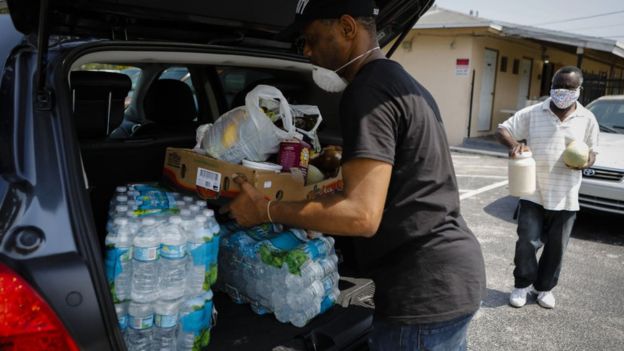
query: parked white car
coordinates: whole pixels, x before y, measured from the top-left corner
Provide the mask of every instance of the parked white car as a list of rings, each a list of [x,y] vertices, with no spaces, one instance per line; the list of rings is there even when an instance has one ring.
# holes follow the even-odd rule
[[[587,108],[594,113],[600,126],[601,133],[599,137],[600,149],[594,166],[583,171],[583,178],[579,196],[579,200],[582,207],[624,215],[624,95],[615,95],[613,96],[604,96],[590,103]]]

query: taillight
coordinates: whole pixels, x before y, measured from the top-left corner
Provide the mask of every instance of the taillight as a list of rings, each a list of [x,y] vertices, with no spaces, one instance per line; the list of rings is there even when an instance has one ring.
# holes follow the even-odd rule
[[[74,341],[49,305],[39,295],[32,287],[17,274],[4,265],[0,264],[0,350],[9,350],[13,351],[30,350],[34,351],[43,350],[79,350]]]

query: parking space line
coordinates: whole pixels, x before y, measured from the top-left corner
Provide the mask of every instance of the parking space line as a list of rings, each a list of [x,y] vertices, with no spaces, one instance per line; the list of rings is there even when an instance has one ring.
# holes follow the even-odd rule
[[[509,177],[507,176],[486,175],[480,175],[462,174],[456,174],[456,177],[474,177],[490,179],[506,179]]]
[[[480,194],[506,185],[509,183],[506,179],[505,181],[501,181],[481,188],[470,191],[460,195],[460,200],[463,200]]]

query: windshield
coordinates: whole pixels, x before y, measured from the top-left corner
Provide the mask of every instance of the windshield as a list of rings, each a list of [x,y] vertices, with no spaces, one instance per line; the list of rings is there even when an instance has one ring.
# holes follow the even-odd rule
[[[624,134],[624,99],[617,100],[602,100],[593,102],[587,107],[595,116],[599,124],[602,131],[607,132]]]

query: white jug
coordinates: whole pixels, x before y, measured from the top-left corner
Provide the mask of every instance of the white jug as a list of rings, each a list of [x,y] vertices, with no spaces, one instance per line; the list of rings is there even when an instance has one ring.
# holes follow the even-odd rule
[[[509,158],[508,169],[509,191],[512,196],[524,196],[533,194],[536,189],[536,164],[530,151],[523,151],[514,158]]]

